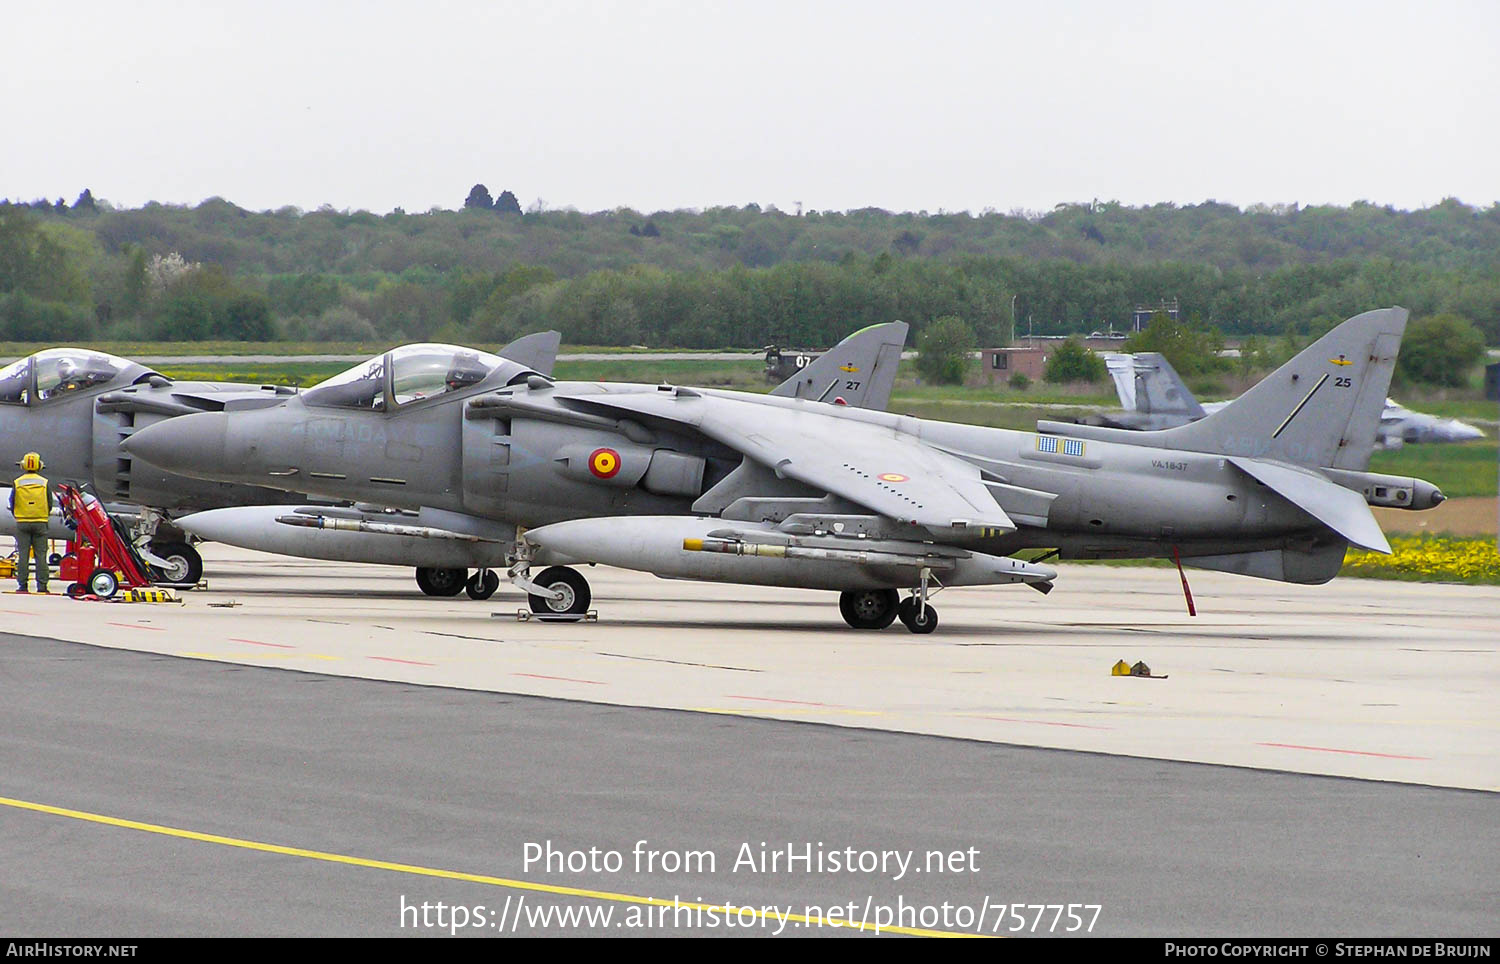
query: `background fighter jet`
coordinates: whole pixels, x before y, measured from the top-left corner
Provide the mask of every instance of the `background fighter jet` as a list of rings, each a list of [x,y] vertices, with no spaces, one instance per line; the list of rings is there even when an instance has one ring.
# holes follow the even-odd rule
[[[1347,545],[1390,551],[1368,505],[1427,509],[1443,499],[1431,483],[1364,472],[1408,312],[1392,307],[1349,319],[1218,413],[1173,430],[1140,432],[1042,422],[1030,433],[931,421],[797,398],[668,386],[557,382],[525,371],[498,369],[461,399],[403,395],[403,360],[389,357],[268,410],[197,415],[137,433],[125,446],[132,454],[164,468],[242,483],[292,479],[316,493],[434,512],[455,521],[432,534],[486,544],[540,613],[581,615],[590,604],[588,583],[572,564],[605,563],[664,576],[837,590],[844,619],[856,628],[883,628],[899,617],[913,632],[931,632],[937,620],[927,598],[937,587],[1024,582],[1048,591],[1055,571],[1006,556],[1023,548],[1047,548],[1066,558],[1179,556],[1191,565],[1292,582],[1321,583],[1338,573]],[[815,387],[837,371],[840,390],[857,395],[865,383],[859,364],[839,365],[847,352],[879,334],[879,327],[847,340],[806,370]],[[378,530],[385,522],[309,512],[277,520],[292,527]]]
[[[1101,413],[1083,418],[1081,423],[1139,430],[1158,430],[1188,423],[1223,408],[1228,402],[1198,403],[1170,363],[1160,353],[1106,353],[1104,357],[1122,405],[1122,411]],[[1376,444],[1383,448],[1396,448],[1408,443],[1464,442],[1485,438],[1481,429],[1455,419],[1446,419],[1412,411],[1387,398],[1376,431]]]
[[[50,479],[85,485],[130,527],[133,540],[164,582],[195,583],[202,577],[202,558],[174,519],[185,513],[226,506],[263,505],[286,501],[286,489],[217,481],[157,470],[133,460],[120,444],[138,430],[188,413],[241,411],[278,405],[296,393],[293,389],[219,382],[175,382],[135,362],[97,351],[79,348],[53,348],[31,355],[0,369],[0,465],[14,463],[27,451],[42,452]],[[555,331],[521,338],[506,348],[539,371],[550,372],[559,340]],[[388,541],[366,539],[376,558],[359,559],[360,542],[351,547],[355,561],[387,561]],[[0,511],[0,533],[14,534],[12,518]],[[62,540],[71,534],[57,520],[52,536]]]
[[[1174,427],[1201,418],[1207,413],[1187,389],[1180,377],[1163,355],[1156,353],[1129,354],[1109,352],[1103,354],[1107,369],[1114,383],[1123,411],[1099,413],[1083,418],[1081,423],[1136,430],[1159,430]]]
[[[49,479],[84,484],[130,524],[138,546],[166,582],[194,583],[201,577],[202,560],[187,538],[170,520],[174,514],[213,506],[265,502],[285,497],[273,489],[199,479],[161,472],[137,463],[119,449],[119,442],[139,428],[182,414],[251,408],[279,404],[290,390],[226,383],[175,383],[139,364],[101,352],[78,348],[53,348],[28,356],[0,369],[0,465],[13,464],[28,450],[42,453]],[[13,533],[13,519],[0,512],[0,532]],[[65,539],[69,532],[58,523],[54,536]]]
[[[1384,448],[1398,448],[1410,443],[1442,443],[1474,441],[1485,437],[1483,431],[1474,426],[1456,419],[1443,418],[1410,410],[1387,397],[1377,432],[1377,444]]]

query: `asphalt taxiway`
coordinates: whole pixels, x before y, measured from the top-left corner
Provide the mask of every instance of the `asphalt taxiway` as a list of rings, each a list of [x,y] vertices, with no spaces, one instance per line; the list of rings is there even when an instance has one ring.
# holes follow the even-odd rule
[[[937,634],[859,633],[842,626],[831,594],[665,581],[591,568],[598,623],[517,622],[523,600],[508,588],[489,601],[422,598],[404,570],[281,559],[208,545],[209,588],[176,605],[81,603],[58,597],[0,595],[11,636],[0,638],[0,851],[7,855],[0,919],[13,932],[76,934],[447,934],[401,913],[402,902],[486,907],[488,924],[459,932],[652,932],[623,922],[677,898],[698,909],[655,931],[723,933],[723,905],[790,908],[788,921],[752,912],[742,930],[833,933],[834,907],[967,906],[968,918],[894,920],[914,931],[1007,932],[1017,919],[976,921],[979,905],[1101,904],[1095,934],[1492,934],[1500,867],[1500,708],[1500,589],[1347,580],[1306,588],[1193,572],[1199,617],[1187,617],[1173,570],[1069,566],[1048,598],[1021,588],[944,591]],[[909,875],[731,871],[741,844],[922,853],[974,851],[979,868]],[[527,866],[523,847],[550,840],[560,849],[622,853],[618,872]],[[638,839],[664,851],[715,853],[713,870],[639,869],[631,855]],[[534,914],[564,906],[614,910],[611,922],[542,923]],[[1163,680],[1110,677],[1115,660],[1145,660]]]
[[[1341,579],[1322,587],[1295,586],[1215,573],[1190,573],[1199,615],[1187,616],[1177,575],[1168,569],[1066,566],[1049,597],[1018,587],[948,590],[933,600],[942,620],[935,635],[915,637],[896,625],[882,632],[857,632],[841,623],[833,593],[671,581],[602,567],[590,569],[597,623],[547,624],[515,620],[525,598],[508,586],[488,601],[423,598],[406,570],[285,559],[207,545],[210,589],[184,594],[183,606],[119,605],[0,595],[0,613],[13,625],[36,625],[50,637],[166,654],[333,674],[611,703],[808,721],[1008,743],[1489,790],[1500,785],[1500,588]],[[1162,680],[1111,677],[1110,666],[1145,661]]]
[[[70,935],[448,935],[462,906],[465,936],[522,933],[835,934],[833,906],[858,919],[878,908],[934,908],[930,917],[892,918],[899,932],[1029,933],[1036,912],[998,918],[998,905],[1074,905],[1096,935],[1492,935],[1500,865],[1500,807],[1485,793],[1039,749],[943,738],[437,688],[282,671],[6,635],[0,639],[1,702],[0,926],[12,932]],[[793,847],[916,855],[918,870],[856,873],[734,867],[744,844],[756,853]],[[618,872],[572,871],[526,863],[527,843],[621,854]],[[636,861],[637,840],[658,853],[713,853],[715,862],[674,871]],[[696,908],[659,927],[629,927],[626,915],[677,899]],[[593,919],[542,922],[563,908],[592,909]],[[708,909],[754,907],[729,928]],[[932,851],[961,858],[934,868],[923,860]],[[1038,930],[1054,930],[1050,907]]]

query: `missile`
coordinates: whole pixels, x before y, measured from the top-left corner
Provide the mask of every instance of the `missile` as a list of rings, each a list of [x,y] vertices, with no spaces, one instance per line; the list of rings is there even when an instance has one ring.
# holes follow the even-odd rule
[[[510,542],[499,532],[482,537],[453,531],[444,526],[407,526],[370,521],[371,526],[383,526],[386,531],[319,524],[334,521],[318,507],[275,505],[216,509],[186,515],[175,521],[183,530],[201,539],[243,548],[294,557],[415,567],[448,568],[505,567]],[[436,538],[397,530],[447,531],[450,536]],[[425,512],[401,517],[419,523],[429,521],[432,516]],[[308,521],[287,523],[280,520],[290,517]],[[339,523],[356,521],[340,518]]]
[[[523,538],[535,549],[535,563],[548,565],[596,563],[647,572],[663,577],[832,590],[894,588],[914,585],[925,567],[945,586],[1050,583],[1056,576],[1055,569],[1015,559],[914,541],[792,535],[772,525],[685,516],[641,516],[570,520],[527,530]]]
[[[712,552],[746,556],[850,562],[868,565],[898,565],[918,568],[927,567],[935,571],[955,569],[956,561],[952,558],[937,556],[924,556],[907,553],[750,542],[719,538],[709,539],[688,538],[683,540],[683,550],[690,552]]]
[[[360,532],[428,539],[443,539],[466,542],[498,542],[499,540],[427,526],[412,526],[318,514],[303,514],[293,513],[276,517],[275,522],[279,524],[318,529],[330,529],[349,532]]]

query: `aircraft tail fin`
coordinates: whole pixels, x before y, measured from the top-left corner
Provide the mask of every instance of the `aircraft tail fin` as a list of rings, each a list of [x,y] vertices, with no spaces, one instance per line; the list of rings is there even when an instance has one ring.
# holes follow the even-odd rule
[[[1122,410],[1129,412],[1139,411],[1138,407],[1135,354],[1109,352],[1103,354],[1107,370],[1115,386]]]
[[[872,326],[856,331],[772,390],[770,394],[783,397],[801,398],[874,410],[884,410],[888,405],[909,327],[905,322],[896,321]]]
[[[1167,359],[1159,353],[1140,353],[1135,356],[1134,372],[1137,403],[1140,411],[1149,414],[1163,414],[1182,415],[1195,419],[1204,417],[1205,411]]]
[[[554,369],[561,337],[559,332],[550,330],[525,335],[511,342],[496,353],[505,358],[518,363],[538,373],[551,377]]]
[[[1343,322],[1225,407],[1201,419],[1176,428],[1141,435],[1138,443],[1192,451],[1281,461],[1296,465],[1361,470],[1367,468],[1408,313],[1403,307],[1392,307],[1363,313]]]

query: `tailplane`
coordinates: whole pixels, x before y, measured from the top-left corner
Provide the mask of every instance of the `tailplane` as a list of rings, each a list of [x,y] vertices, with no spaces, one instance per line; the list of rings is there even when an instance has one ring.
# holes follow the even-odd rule
[[[774,396],[806,399],[875,410],[884,410],[888,405],[908,330],[907,323],[898,321],[871,326],[854,332],[770,392]]]

